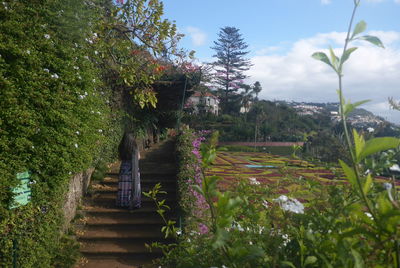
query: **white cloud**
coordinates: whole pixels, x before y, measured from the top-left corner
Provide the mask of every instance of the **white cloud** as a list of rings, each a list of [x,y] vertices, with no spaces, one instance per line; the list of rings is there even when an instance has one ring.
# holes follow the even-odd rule
[[[248,73],[251,77],[249,82],[260,81],[263,87],[260,97],[268,100],[281,99],[299,101],[334,102],[338,100],[336,90],[338,86],[337,77],[328,65],[313,59],[311,55],[318,50],[328,53],[327,48],[331,45],[337,55],[341,54],[346,33],[333,32],[321,34],[294,42],[289,50],[283,54],[267,54],[254,56],[250,59],[254,65]],[[345,64],[343,81],[345,97],[353,101],[369,99],[373,101],[364,107],[392,121],[400,122],[400,112],[391,110],[387,104],[387,97],[393,97],[400,100],[400,32],[392,32],[375,31],[367,33],[378,36],[384,43],[386,49],[382,49],[365,42],[358,42],[352,45],[359,47]]]
[[[271,47],[266,47],[255,52],[258,55],[264,55],[276,52],[282,49],[281,47],[277,46],[269,46]]]
[[[327,5],[331,3],[331,0],[321,0],[321,4],[326,5]]]
[[[186,28],[186,32],[188,32],[194,46],[200,46],[204,45],[207,39],[207,35],[201,29],[194,27],[189,26],[189,27]]]

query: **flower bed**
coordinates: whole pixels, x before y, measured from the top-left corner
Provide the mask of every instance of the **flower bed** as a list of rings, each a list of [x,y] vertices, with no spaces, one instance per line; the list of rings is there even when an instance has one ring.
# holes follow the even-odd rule
[[[374,247],[376,241],[358,228],[363,228],[365,220],[371,220],[363,208],[358,206],[353,207],[347,203],[353,199],[352,190],[337,169],[329,170],[314,166],[304,161],[278,157],[262,153],[237,153],[219,152],[213,164],[208,166],[203,162],[203,166],[208,167],[202,180],[202,187],[196,187],[198,193],[191,198],[195,198],[199,192],[209,206],[208,210],[203,210],[203,218],[191,214],[190,224],[186,225],[184,232],[179,237],[179,244],[160,262],[167,267],[341,267],[354,266],[360,257],[366,265],[384,264],[392,256]],[[191,159],[191,163],[200,166],[198,151],[191,149],[190,144],[197,137],[192,133],[186,141],[186,160]],[[375,194],[385,195],[385,178],[375,178]],[[192,212],[196,211],[196,205],[188,206],[188,201],[193,192],[185,192],[181,186],[182,201]],[[260,164],[267,165],[272,163],[281,164],[278,168],[249,168],[245,165]],[[180,176],[182,186],[189,187],[190,179]],[[188,169],[182,168],[188,176],[195,178],[194,168],[190,176]],[[200,178],[195,185],[199,186]]]

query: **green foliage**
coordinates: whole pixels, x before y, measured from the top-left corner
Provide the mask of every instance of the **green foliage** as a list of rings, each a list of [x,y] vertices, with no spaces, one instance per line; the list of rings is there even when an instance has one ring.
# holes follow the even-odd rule
[[[346,149],[345,145],[341,140],[340,135],[335,135],[333,130],[327,130],[316,133],[314,133],[307,137],[307,139],[303,147],[302,156],[316,160],[328,163],[337,163],[338,160],[341,159],[348,161],[348,153]]]
[[[321,129],[329,129],[333,126],[328,115],[322,114],[317,117],[303,116],[298,115],[293,109],[285,105],[280,104],[268,101],[260,101],[254,103],[248,113],[235,116],[225,114],[218,116],[209,114],[203,115],[186,115],[183,120],[187,124],[196,130],[207,129],[218,130],[220,133],[220,141],[255,141],[255,135],[258,142],[269,141],[303,141],[305,133],[313,131],[321,131]]]
[[[100,146],[109,142],[111,110],[107,104],[108,94],[104,89],[96,63],[99,58],[95,53],[95,41],[94,32],[98,14],[97,9],[81,1],[71,1],[67,2],[48,0],[50,1],[8,1],[0,6],[0,33],[0,85],[1,89],[0,132],[0,179],[0,246],[1,266],[11,267],[12,239],[18,242],[18,266],[23,267],[54,267],[56,256],[68,258],[72,251],[64,247],[60,237],[63,220],[61,208],[70,176],[88,168],[102,152],[104,159],[108,157],[107,152],[101,151]],[[13,210],[8,209],[12,201],[11,187],[16,187],[15,173],[26,170],[32,171],[32,199],[30,204]]]
[[[177,38],[174,25],[161,18],[163,5],[158,1],[131,1],[121,8],[116,8],[112,1],[61,1],[57,0],[33,1],[5,1],[0,6],[0,104],[0,266],[8,267],[12,266],[13,240],[18,242],[18,267],[71,267],[78,249],[61,236],[63,223],[62,207],[70,176],[93,166],[99,167],[93,177],[100,176],[104,169],[104,164],[114,159],[117,146],[122,134],[122,123],[129,125],[138,121],[137,114],[130,113],[132,107],[155,106],[156,98],[150,86],[162,74],[163,68],[150,53],[164,53],[166,49],[175,49]],[[16,173],[28,170],[32,173],[32,200],[28,205],[10,210],[13,196],[11,188],[17,186]],[[130,19],[137,24],[124,24]],[[146,19],[144,25],[136,20]],[[137,37],[131,31],[134,26]]]

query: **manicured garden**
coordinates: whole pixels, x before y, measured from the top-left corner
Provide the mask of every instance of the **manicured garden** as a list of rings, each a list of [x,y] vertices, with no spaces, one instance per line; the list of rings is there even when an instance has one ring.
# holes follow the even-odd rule
[[[209,136],[207,132],[196,133],[188,129],[179,135],[177,147],[180,164],[179,180],[180,200],[182,211],[182,226],[174,229],[169,226],[169,231],[174,230],[179,243],[163,247],[165,256],[159,263],[167,267],[388,267],[388,263],[396,265],[396,241],[399,216],[396,207],[398,195],[395,189],[399,187],[399,182],[390,178],[374,177],[366,191],[369,200],[373,200],[374,210],[382,217],[377,219],[370,213],[357,194],[357,189],[346,173],[338,166],[330,168],[320,167],[303,160],[261,153],[216,151],[216,134],[209,137],[206,143],[203,135]]]
[[[325,185],[331,185],[339,183],[347,184],[347,181],[342,171],[339,167],[321,167],[303,160],[264,153],[250,152],[231,152],[219,151],[214,162],[206,172],[207,176],[215,175],[221,177],[218,183],[221,190],[226,189],[232,190],[232,186],[239,182],[242,179],[248,179],[250,184],[256,185],[261,184],[267,187],[271,184],[279,184],[284,179],[289,177],[300,180],[314,180]],[[295,187],[295,183],[292,187],[281,189],[281,193],[289,193]],[[390,180],[384,177],[375,177],[376,181],[382,183]],[[397,181],[395,185],[400,186],[400,181]]]

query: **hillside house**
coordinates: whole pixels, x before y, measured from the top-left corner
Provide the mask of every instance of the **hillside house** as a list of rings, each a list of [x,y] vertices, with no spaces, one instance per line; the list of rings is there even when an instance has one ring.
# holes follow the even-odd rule
[[[217,115],[219,114],[219,100],[216,96],[209,92],[201,93],[203,92],[196,91],[187,101],[185,107],[187,108],[191,108],[194,113],[207,112]]]

